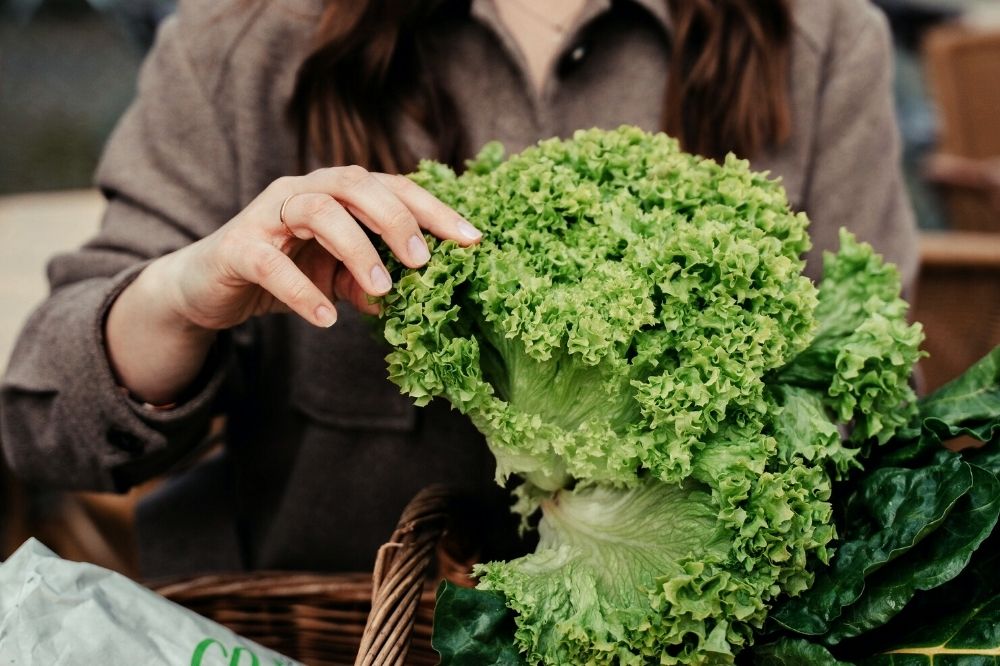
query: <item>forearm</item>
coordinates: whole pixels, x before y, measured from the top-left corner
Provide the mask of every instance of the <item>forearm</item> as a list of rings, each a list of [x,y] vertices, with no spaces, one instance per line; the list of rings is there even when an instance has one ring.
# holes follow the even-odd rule
[[[200,373],[216,336],[216,331],[197,326],[178,312],[169,289],[176,283],[172,275],[173,257],[169,255],[153,262],[122,292],[111,307],[105,326],[106,350],[113,370],[122,386],[138,399],[154,404],[172,403],[179,399]]]

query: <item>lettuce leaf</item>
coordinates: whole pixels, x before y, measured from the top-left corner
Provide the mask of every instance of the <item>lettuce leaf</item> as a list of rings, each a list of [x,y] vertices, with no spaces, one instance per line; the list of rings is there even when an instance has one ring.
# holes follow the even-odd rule
[[[809,346],[790,363],[778,372],[772,383],[816,389],[822,392],[825,403],[841,423],[851,423],[851,442],[863,443],[871,439],[884,443],[911,420],[916,408],[916,397],[909,383],[913,366],[923,354],[918,350],[923,338],[922,326],[906,322],[907,303],[900,298],[900,277],[894,265],[884,263],[869,245],[860,243],[846,230],[841,230],[839,253],[824,252],[824,271],[815,312],[819,327]]]
[[[489,145],[461,176],[440,164],[425,161],[411,177],[477,225],[485,233],[481,243],[468,249],[430,239],[432,258],[422,271],[388,262],[397,288],[383,299],[382,327],[392,350],[387,359],[390,378],[420,406],[439,396],[447,399],[483,432],[496,458],[499,479],[516,474],[551,492],[580,479],[633,486],[644,472],[665,482],[680,482],[690,475],[693,458],[710,438],[741,429],[746,420],[769,409],[765,375],[785,365],[809,343],[815,324],[816,289],[803,274],[802,254],[809,248],[805,216],[792,212],[780,184],[750,170],[748,162],[730,157],[721,164],[682,152],[674,139],[624,126],[615,131],[581,130],[570,140],[547,140],[501,162],[499,146]]]
[[[425,161],[411,177],[483,230],[483,242],[469,249],[431,239],[432,258],[422,270],[389,263],[397,288],[383,299],[382,321],[390,377],[421,406],[441,396],[475,423],[496,457],[498,482],[521,476],[515,508],[526,519],[541,510],[539,550],[514,561],[479,566],[480,588],[500,593],[516,614],[515,642],[530,664],[731,664],[781,595],[798,596],[811,586],[816,569],[829,562],[836,533],[830,499],[833,480],[849,477],[870,442],[883,442],[908,421],[914,398],[907,382],[923,334],[907,322],[896,271],[869,247],[843,232],[840,251],[827,257],[820,291],[803,274],[802,254],[809,248],[805,216],[792,211],[781,185],[732,156],[720,163],[685,154],[673,138],[626,127],[578,132],[569,140],[547,140],[505,160],[498,144],[489,145],[461,176],[440,164]],[[936,509],[933,501],[914,510],[922,521]],[[852,441],[845,446],[837,426],[851,425]]]

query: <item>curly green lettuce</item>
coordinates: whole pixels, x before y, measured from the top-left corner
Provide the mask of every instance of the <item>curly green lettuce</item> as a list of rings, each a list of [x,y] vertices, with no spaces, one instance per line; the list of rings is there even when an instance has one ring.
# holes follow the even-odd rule
[[[824,271],[815,314],[820,325],[808,349],[780,372],[778,383],[813,388],[825,394],[824,400],[839,422],[854,424],[850,440],[859,443],[873,439],[883,444],[915,415],[916,397],[909,383],[913,366],[923,354],[918,349],[924,338],[920,324],[908,324],[906,317],[908,305],[900,296],[900,277],[896,267],[883,261],[868,244],[860,243],[847,231],[841,230],[839,253],[824,252]]]
[[[814,326],[815,288],[802,274],[801,254],[809,248],[805,215],[791,213],[782,188],[733,157],[721,165],[683,153],[674,140],[630,127],[611,132],[580,132],[570,141],[549,140],[501,163],[493,145],[460,177],[443,165],[425,162],[413,178],[475,223],[485,233],[481,245],[470,248],[439,244],[426,270],[403,274],[394,293],[385,300],[384,336],[395,348],[388,358],[390,377],[422,405],[438,395],[446,398],[484,432],[496,456],[501,479],[515,472],[552,491],[573,477],[634,486],[641,470],[663,481],[679,481],[689,476],[694,455],[708,440],[768,407],[764,375],[783,366],[810,342]]]
[[[752,631],[762,625],[771,603],[779,593],[801,591],[812,581],[805,567],[813,558],[827,561],[832,551],[827,546],[832,537],[829,478],[817,467],[798,463],[788,466],[772,465],[773,470],[747,463],[736,442],[699,466],[696,476],[679,485],[648,479],[627,491],[599,484],[586,484],[558,492],[543,501],[537,551],[512,562],[495,562],[477,567],[481,589],[502,592],[517,615],[515,636],[530,664],[681,664],[730,663],[737,652],[751,642]]]
[[[577,132],[571,140],[547,140],[505,160],[498,144],[489,145],[461,176],[444,165],[425,161],[411,177],[484,231],[482,243],[469,249],[431,239],[432,259],[423,270],[390,265],[398,288],[383,300],[383,334],[393,348],[387,358],[390,378],[421,405],[442,396],[480,428],[497,460],[498,482],[519,475],[516,509],[526,516],[541,509],[537,552],[512,561],[479,566],[480,588],[500,593],[516,612],[516,646],[528,662],[550,664],[731,664],[780,594],[795,595],[812,584],[815,566],[829,561],[835,536],[829,500],[832,480],[856,467],[859,444],[893,431],[911,396],[905,383],[921,334],[907,325],[896,275],[867,247],[844,235],[844,251],[827,262],[828,285],[818,289],[803,274],[807,218],[791,211],[782,186],[732,156],[721,164],[686,154],[668,136],[624,128]],[[854,428],[855,442],[845,447],[837,425]]]

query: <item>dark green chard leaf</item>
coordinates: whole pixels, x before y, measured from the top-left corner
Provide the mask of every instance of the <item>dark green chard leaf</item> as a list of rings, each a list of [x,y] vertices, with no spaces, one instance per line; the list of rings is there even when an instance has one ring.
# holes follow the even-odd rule
[[[518,652],[514,642],[514,626],[513,613],[507,608],[502,594],[461,587],[446,581],[437,590],[432,645],[441,656],[441,666],[522,666],[526,663]]]
[[[783,630],[770,635],[807,634],[828,647],[837,658],[857,660],[866,666],[974,666],[1000,663],[1000,536],[995,529],[1000,505],[1000,347],[955,380],[919,402],[919,415],[864,463],[866,469],[843,487],[848,493],[840,525],[841,546],[829,570],[818,573],[815,585],[800,598],[792,599],[771,615]],[[754,650],[755,664],[794,664],[790,656],[779,662],[770,655],[796,654],[787,638]],[[988,443],[983,447],[955,453],[945,450],[941,444],[964,434]],[[826,664],[827,655],[818,652],[801,663]],[[795,650],[814,650],[818,646],[800,643]],[[772,661],[756,660],[759,652]]]
[[[966,435],[983,442],[1000,442],[1000,347],[998,347],[958,377],[918,403],[919,418],[915,424],[905,430],[907,444],[888,452],[881,459],[881,464],[892,465],[920,464],[939,450],[942,443],[959,436]],[[995,451],[985,451],[991,460],[977,463],[995,472],[1000,471],[1000,459]]]
[[[874,655],[860,660],[862,666],[976,666],[1000,664],[1000,534],[994,534],[976,553],[966,570],[951,582],[928,592],[919,593],[903,612],[876,633],[868,642],[879,645]]]
[[[755,647],[752,652],[752,659],[748,662],[754,666],[853,666],[848,662],[838,661],[825,647],[800,639],[784,638],[775,642]]]
[[[967,449],[962,452],[963,459],[972,464],[987,470],[995,475],[1000,476],[1000,442],[995,442],[977,449]]]
[[[996,594],[985,602],[970,609],[939,620],[936,626],[924,625],[924,634],[935,638],[926,638],[910,644],[904,644],[860,661],[863,666],[983,666],[1000,664],[1000,594]],[[956,595],[962,591],[955,590]]]
[[[771,617],[779,626],[800,634],[819,636],[829,631],[834,620],[861,597],[868,577],[887,563],[910,550],[928,534],[936,529],[973,485],[973,469],[956,455],[946,454],[935,464],[921,469],[881,468],[860,481],[858,488],[847,500],[841,544],[830,568],[818,572],[813,587],[798,597],[790,599],[774,611]]]
[[[920,413],[923,420],[925,436],[933,436],[939,443],[961,435],[967,435],[985,442],[992,441],[1000,437],[1000,348],[999,346],[955,380],[920,402]]]
[[[856,603],[847,608],[824,637],[826,643],[833,644],[881,626],[902,610],[918,590],[930,590],[951,580],[962,572],[968,563],[973,553],[992,532],[1000,514],[1000,482],[992,473],[972,465],[973,485],[948,514],[945,526],[938,530],[893,562],[891,566],[884,567],[867,580],[863,594]]]

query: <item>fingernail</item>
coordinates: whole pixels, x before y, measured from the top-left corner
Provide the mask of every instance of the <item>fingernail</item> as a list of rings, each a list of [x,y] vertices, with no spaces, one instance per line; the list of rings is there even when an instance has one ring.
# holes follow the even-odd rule
[[[376,291],[383,293],[388,292],[392,287],[392,281],[390,276],[384,267],[380,265],[377,265],[372,268],[370,273],[372,284]]]
[[[427,262],[430,258],[430,254],[425,241],[420,235],[414,235],[408,242],[408,248],[412,261],[421,265]]]
[[[470,223],[464,220],[460,220],[457,224],[457,229],[461,235],[470,240],[477,240],[482,237],[482,233]]]
[[[335,311],[325,305],[321,305],[315,311],[318,322],[324,327],[329,328],[336,322],[337,317]]]

